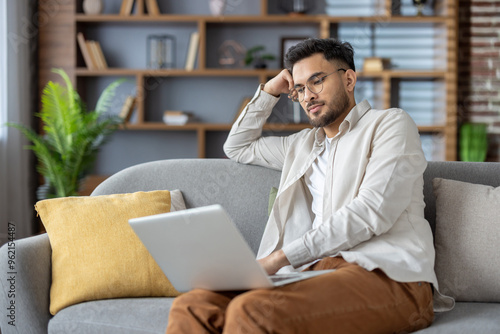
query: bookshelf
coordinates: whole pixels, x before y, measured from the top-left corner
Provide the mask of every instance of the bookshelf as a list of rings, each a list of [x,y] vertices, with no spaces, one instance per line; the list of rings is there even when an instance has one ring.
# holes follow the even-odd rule
[[[213,16],[208,13],[172,13],[161,8],[170,1],[159,2],[160,15],[149,15],[144,12],[131,15],[119,15],[120,1],[115,0],[114,10],[98,15],[83,14],[81,1],[74,0],[60,5],[56,14],[52,16],[50,21],[40,27],[40,88],[51,79],[50,67],[62,67],[67,71],[83,96],[92,95],[90,91],[95,82],[118,77],[126,77],[133,81],[137,102],[136,114],[133,122],[122,127],[124,134],[134,131],[150,132],[164,131],[172,134],[186,132],[196,137],[197,153],[198,158],[212,157],[207,152],[207,147],[211,145],[208,134],[215,132],[228,133],[239,103],[245,96],[253,95],[258,83],[263,83],[281,71],[277,63],[266,69],[238,68],[221,68],[215,63],[214,54],[221,40],[233,33],[242,35],[241,31],[256,32],[268,31],[270,36],[267,43],[271,46],[280,44],[279,37],[287,36],[284,32],[293,28],[296,32],[323,38],[336,37],[350,41],[348,29],[354,31],[371,27],[380,30],[382,44],[386,28],[421,29],[429,39],[433,53],[429,58],[437,64],[426,68],[408,68],[404,66],[375,72],[364,72],[358,65],[357,72],[361,82],[366,84],[374,101],[369,101],[375,108],[388,108],[392,106],[415,105],[419,97],[411,97],[412,90],[424,85],[422,89],[439,91],[439,95],[431,95],[427,102],[434,103],[431,108],[442,113],[438,120],[418,123],[421,134],[438,138],[442,149],[441,160],[456,160],[457,132],[457,37],[456,33],[458,5],[455,0],[435,0],[434,15],[418,17],[398,15],[394,10],[395,4],[404,4],[405,0],[372,0],[382,5],[375,16],[329,16],[321,9],[309,15],[293,16],[278,12],[277,0],[260,0],[251,14],[233,13],[222,16]],[[158,101],[163,101],[160,93],[150,91],[147,87],[148,80],[159,78],[162,82],[158,89],[169,90],[169,86],[185,83],[213,80],[215,85],[233,81],[246,83],[254,89],[241,92],[234,103],[233,109],[221,123],[221,117],[180,126],[170,126],[160,122],[158,114],[151,118],[151,107]],[[120,63],[112,56],[124,51],[110,52],[113,38],[121,33],[126,35],[135,31],[156,31],[162,29],[175,32],[184,44],[178,50],[180,60],[177,68],[153,70],[132,61]],[[87,69],[76,40],[76,36],[79,31],[89,35],[88,39],[100,40],[109,65],[106,69]],[[194,31],[198,32],[200,37],[196,66],[190,72],[183,68],[183,54],[187,53],[188,36]],[[273,133],[284,133],[298,131],[310,125],[303,123],[273,123],[266,125],[266,130]],[[39,5],[42,11],[51,1],[41,0]],[[209,114],[215,101],[209,101],[206,109]],[[147,102],[154,94],[160,95],[153,102]],[[178,110],[165,105],[163,109]],[[394,49],[394,54],[405,51]],[[253,35],[245,35],[251,40]],[[202,114],[208,119],[210,115]],[[201,113],[205,110],[194,110]]]

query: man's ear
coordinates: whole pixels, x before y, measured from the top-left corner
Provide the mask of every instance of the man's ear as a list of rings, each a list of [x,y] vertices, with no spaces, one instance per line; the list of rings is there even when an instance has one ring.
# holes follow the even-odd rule
[[[355,85],[357,81],[357,77],[356,72],[351,69],[348,69],[345,73],[345,86],[347,91],[349,92],[353,92],[354,90]]]

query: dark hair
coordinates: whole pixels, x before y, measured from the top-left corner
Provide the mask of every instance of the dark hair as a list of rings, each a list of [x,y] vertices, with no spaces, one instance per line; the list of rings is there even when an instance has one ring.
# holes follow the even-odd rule
[[[318,53],[322,53],[327,61],[333,61],[337,62],[339,66],[346,66],[354,71],[355,71],[354,59],[354,51],[350,43],[346,42],[342,42],[332,38],[325,39],[309,38],[289,48],[289,49],[285,56],[285,66],[291,73],[295,63],[312,55]]]

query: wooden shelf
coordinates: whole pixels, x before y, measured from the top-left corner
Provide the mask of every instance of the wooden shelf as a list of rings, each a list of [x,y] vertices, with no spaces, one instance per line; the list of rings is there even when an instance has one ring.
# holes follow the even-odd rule
[[[177,131],[229,131],[231,128],[232,124],[224,123],[188,123],[185,125],[169,125],[159,122],[145,122],[140,124],[128,123],[121,127],[122,130],[154,130]],[[273,123],[269,123],[264,126],[264,131],[270,131],[279,129],[281,131],[298,131],[311,126],[306,123],[293,124]]]
[[[341,16],[337,17],[325,15],[248,15],[217,16],[197,15],[180,15],[164,14],[155,16],[145,15],[129,15],[129,16],[114,14],[96,15],[75,14],[75,22],[103,23],[124,22],[128,23],[141,22],[147,22],[151,23],[158,22],[165,23],[169,22],[176,23],[182,22],[189,23],[196,23],[202,21],[210,23],[253,23],[257,24],[264,23],[272,24],[289,23],[295,23],[299,21],[302,23],[318,23],[325,21],[330,23],[349,22],[362,22],[379,23],[382,21],[385,23],[446,23],[448,18],[444,16],[424,16],[420,17],[400,16],[375,17],[357,16]]]
[[[425,70],[427,71],[415,70],[385,70],[377,72],[357,72],[358,77],[375,78],[445,78],[447,72],[442,70],[431,71]]]
[[[229,131],[233,124],[223,123],[188,123],[185,125],[169,125],[159,122],[145,122],[140,124],[128,123],[122,126],[120,130],[154,130],[177,131]],[[305,128],[313,128],[309,123],[299,123],[298,124],[292,123],[284,124],[286,123],[267,123],[262,130],[266,131],[271,131],[275,130],[284,131],[299,131]],[[428,126],[418,126],[419,131],[424,132],[443,132],[446,126],[442,125],[430,125]]]
[[[120,130],[127,131],[191,131],[197,133],[198,141],[198,158],[205,158],[206,150],[206,132],[216,132],[218,131],[229,132],[233,124],[221,123],[188,123],[185,125],[169,125],[159,122],[144,122],[139,124],[130,123],[124,124]],[[305,123],[296,124],[292,123],[288,124],[280,123],[268,123],[263,126],[263,131],[282,132],[294,132],[299,131],[305,128],[312,128],[311,124]],[[418,128],[420,132],[427,133],[443,133],[445,126],[441,125],[435,125],[431,126],[419,126]]]
[[[253,69],[195,69],[191,71],[187,71],[182,69],[166,69],[162,70],[144,69],[132,69],[110,68],[102,70],[90,70],[80,67],[75,70],[75,74],[82,77],[89,76],[135,76],[139,75],[147,77],[164,76],[191,76],[195,77],[204,76],[240,76],[256,77],[263,76],[272,77],[278,74],[282,70],[278,69],[257,70]],[[358,77],[375,78],[445,78],[447,72],[443,70],[431,71],[409,70],[386,70],[377,72],[369,72],[357,71]]]
[[[192,131],[196,132],[198,140],[198,158],[206,158],[206,133],[211,132],[222,131],[226,132],[230,131],[232,124],[222,123],[189,123],[185,125],[176,126],[174,125],[169,125],[159,122],[142,122],[144,123],[134,124],[129,123],[122,126],[120,130],[129,131],[137,130],[152,131]],[[286,131],[295,132],[311,126],[305,123],[299,124],[267,123],[262,130],[266,131],[272,131],[281,132]]]
[[[446,127],[445,125],[431,125],[427,126],[418,126],[418,130],[421,132],[428,133],[443,133]]]
[[[74,73],[78,76],[134,76],[141,75],[146,77],[159,76],[192,76],[196,77],[203,76],[249,76],[249,77],[265,75],[266,76],[273,76],[278,74],[280,70],[268,70],[244,69],[195,69],[191,71],[187,71],[183,69],[165,69],[161,70],[145,69],[131,69],[111,68],[100,70],[89,70],[85,68],[77,68]]]

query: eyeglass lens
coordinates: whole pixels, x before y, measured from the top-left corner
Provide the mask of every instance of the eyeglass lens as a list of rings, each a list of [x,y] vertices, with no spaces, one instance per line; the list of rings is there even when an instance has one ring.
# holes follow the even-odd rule
[[[347,71],[341,68],[333,72],[323,76],[314,76],[308,79],[305,86],[299,87],[294,88],[290,90],[289,95],[293,102],[302,102],[304,99],[306,86],[313,94],[318,94],[322,92],[323,88],[323,83],[328,76],[336,72],[341,71]]]

